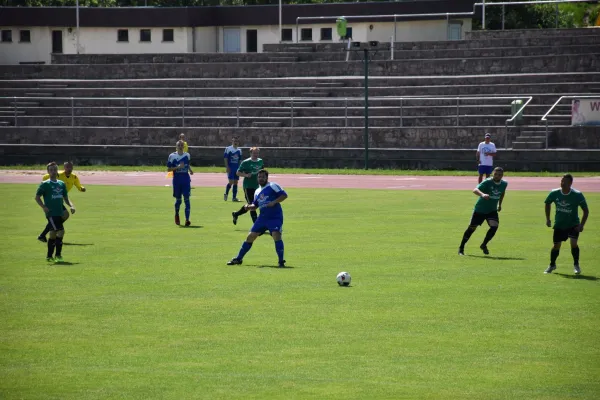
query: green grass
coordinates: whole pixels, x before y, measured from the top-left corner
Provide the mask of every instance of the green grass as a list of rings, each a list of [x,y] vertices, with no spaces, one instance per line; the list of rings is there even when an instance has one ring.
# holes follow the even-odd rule
[[[476,198],[468,191],[288,190],[289,198],[284,204],[286,257],[290,268],[278,269],[271,237],[259,238],[241,266],[226,267],[225,262],[236,254],[250,225],[249,216],[243,216],[235,227],[229,218],[236,205],[221,201],[221,189],[194,188],[191,219],[198,229],[179,228],[173,225],[169,187],[95,187],[72,196],[78,211],[66,224],[65,265],[46,265],[45,246],[34,239],[43,227],[43,215],[33,201],[35,185],[0,185],[3,199],[0,274],[0,398],[5,399],[380,399],[596,399],[600,390],[600,225],[594,215],[600,208],[600,194],[586,194],[592,215],[580,240],[583,276],[573,277],[569,250],[562,250],[556,274],[546,275],[552,231],[544,226],[542,192],[507,192],[499,232],[489,246],[493,257],[483,258],[478,247],[486,229],[479,229],[468,244],[465,258],[455,254]],[[335,275],[345,269],[353,275],[351,288],[336,286]]]
[[[406,170],[384,169],[335,169],[269,168],[269,172],[281,174],[322,174],[345,175],[393,175],[416,176],[472,176],[476,173],[475,170],[471,171],[440,170]],[[74,170],[87,171],[118,171],[133,172],[131,171],[163,172],[167,169],[165,166],[125,166],[95,165],[87,166],[77,165]],[[510,171],[510,176],[551,177],[558,177],[563,176],[564,172],[514,172]],[[37,164],[35,165],[18,165],[0,166],[0,170],[38,170],[45,171],[46,165]],[[193,166],[194,172],[205,173],[219,173],[224,172],[223,166],[213,166],[203,167]],[[582,177],[599,176],[600,172],[570,172],[574,177]]]

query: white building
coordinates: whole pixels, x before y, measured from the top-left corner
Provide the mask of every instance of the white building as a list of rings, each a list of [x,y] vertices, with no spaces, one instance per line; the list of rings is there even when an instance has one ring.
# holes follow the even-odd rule
[[[0,13],[0,64],[39,63],[50,63],[51,53],[78,54],[170,53],[263,52],[263,44],[280,43],[333,43],[341,40],[336,32],[335,21],[337,16],[347,16],[349,32],[354,41],[372,41],[389,42],[395,34],[395,41],[464,40],[464,33],[471,30],[471,17],[467,14],[473,10],[473,1],[459,0],[453,1],[421,0],[380,3],[351,3],[284,5],[282,12],[282,30],[280,35],[278,6],[258,6],[171,8],[79,8],[79,28],[77,28],[77,10],[73,7],[49,8],[4,7]],[[407,17],[408,14],[465,13],[465,18],[449,18],[445,16]],[[397,15],[395,24],[393,14]]]

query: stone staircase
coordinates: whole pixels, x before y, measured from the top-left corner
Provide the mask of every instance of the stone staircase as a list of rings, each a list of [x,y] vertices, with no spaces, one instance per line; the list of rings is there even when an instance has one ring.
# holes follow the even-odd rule
[[[525,149],[546,149],[546,127],[528,127],[521,130],[520,135],[513,141],[512,148],[520,150]],[[552,133],[552,129],[548,131],[549,137]]]

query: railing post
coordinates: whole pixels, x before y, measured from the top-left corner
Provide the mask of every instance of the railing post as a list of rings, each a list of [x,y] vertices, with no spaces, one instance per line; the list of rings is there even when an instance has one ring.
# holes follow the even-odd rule
[[[394,36],[390,37],[390,48],[391,54],[390,59],[393,60],[394,60],[394,41],[393,37]]]
[[[503,3],[502,8],[502,12],[501,10],[502,16],[502,22],[501,29],[504,30],[505,28],[505,6]]]
[[[505,149],[508,149],[508,123],[509,122],[505,121]]]
[[[18,111],[17,98],[15,95],[14,100],[14,126],[17,127],[18,125]]]
[[[236,127],[240,128],[240,110],[239,105],[240,107],[239,98],[236,98]]]
[[[294,99],[292,96],[291,101],[291,127],[294,127]]]
[[[74,99],[75,98],[71,97],[71,127],[74,127]]]
[[[126,127],[129,128],[129,98],[126,98]]]
[[[457,97],[456,110],[457,110],[456,121],[456,126],[459,126],[459,106],[460,98]]]
[[[347,129],[348,125],[348,98],[345,98],[345,126]]]
[[[183,97],[182,100],[182,127],[185,127],[185,97]]]
[[[545,149],[548,149],[549,134],[548,127],[548,120],[546,119],[546,132],[545,143],[546,141],[545,145]]]

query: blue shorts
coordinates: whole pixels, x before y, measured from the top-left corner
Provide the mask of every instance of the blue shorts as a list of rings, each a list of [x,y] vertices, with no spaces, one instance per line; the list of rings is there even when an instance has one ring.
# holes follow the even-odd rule
[[[178,198],[182,197],[181,196],[185,197],[189,197],[191,192],[191,182],[177,182],[173,181],[173,197]]]
[[[268,230],[270,232],[282,232],[283,219],[261,219],[259,215],[259,217],[253,225],[250,232],[259,233],[264,233]]]
[[[487,174],[485,175],[490,175],[493,171],[494,167],[493,166],[479,165],[478,167],[478,171],[480,175]]]
[[[231,166],[230,167],[230,172],[226,175],[228,175],[228,180],[233,180],[237,181],[239,180],[239,176],[236,175],[237,169],[238,169],[237,166],[235,168]]]

